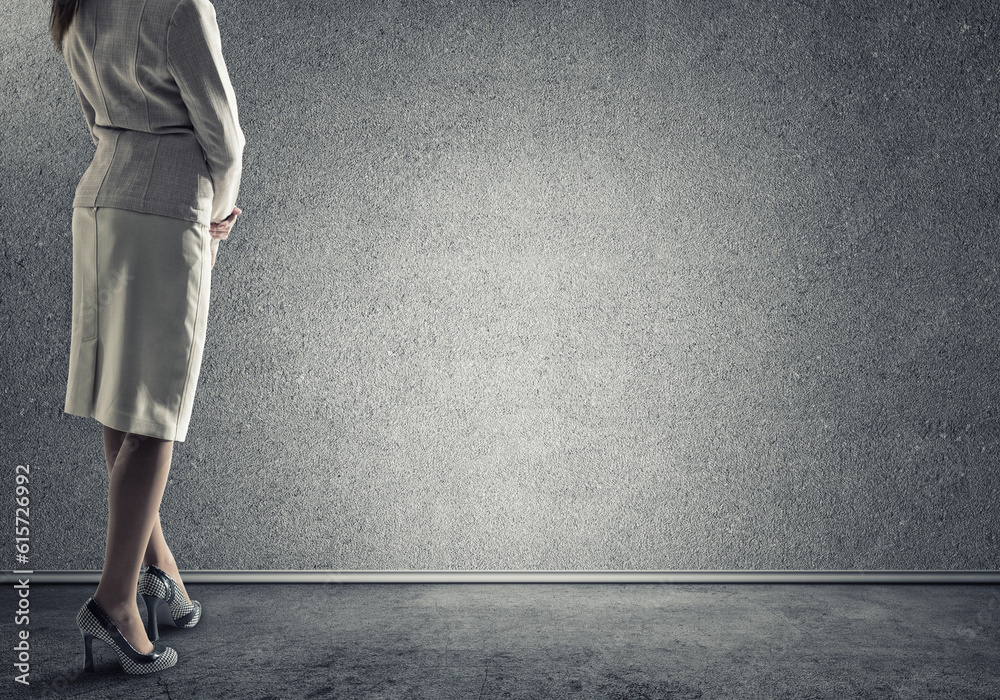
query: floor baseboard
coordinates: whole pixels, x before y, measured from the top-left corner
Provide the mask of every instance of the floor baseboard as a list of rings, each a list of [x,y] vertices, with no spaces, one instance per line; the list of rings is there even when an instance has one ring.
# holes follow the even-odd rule
[[[761,570],[726,571],[610,570],[592,571],[562,570],[483,571],[453,570],[181,570],[184,583],[526,583],[682,583],[741,584],[745,583],[894,584],[1000,584],[1000,571],[948,570],[887,571],[883,570],[836,570],[814,571],[784,570],[765,571]],[[102,572],[94,570],[53,570],[19,571],[0,571],[0,582],[15,583],[26,578],[35,583],[97,583]]]

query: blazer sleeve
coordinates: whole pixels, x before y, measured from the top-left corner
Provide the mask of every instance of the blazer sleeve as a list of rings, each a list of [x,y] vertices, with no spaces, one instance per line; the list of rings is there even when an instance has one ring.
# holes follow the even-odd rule
[[[178,87],[191,119],[195,134],[204,152],[214,187],[211,221],[218,222],[230,215],[235,205],[240,183],[245,139],[239,124],[235,96],[222,55],[221,40],[214,7],[209,0],[181,0],[171,16],[167,31],[167,67]]]

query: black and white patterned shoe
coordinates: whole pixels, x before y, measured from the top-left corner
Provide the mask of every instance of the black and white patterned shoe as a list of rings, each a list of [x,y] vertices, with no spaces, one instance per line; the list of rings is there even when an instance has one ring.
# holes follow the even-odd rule
[[[85,658],[84,671],[93,672],[94,668],[92,648],[92,642],[95,637],[109,644],[117,653],[121,667],[127,673],[135,675],[154,673],[174,666],[177,662],[177,655],[175,650],[162,644],[154,644],[154,650],[148,654],[139,653],[124,637],[111,619],[95,600],[91,596],[81,608],[77,615],[76,621],[84,640],[85,648]]]
[[[146,603],[147,615],[146,628],[148,637],[152,642],[158,640],[158,626],[160,622],[183,628],[190,628],[196,625],[202,615],[202,605],[197,601],[191,601],[183,594],[175,580],[155,565],[150,564],[140,576],[138,587],[138,592]]]

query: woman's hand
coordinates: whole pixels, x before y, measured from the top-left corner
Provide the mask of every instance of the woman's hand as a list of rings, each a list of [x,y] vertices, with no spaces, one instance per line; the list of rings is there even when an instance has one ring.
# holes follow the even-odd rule
[[[215,238],[222,240],[227,238],[232,227],[235,223],[236,219],[243,211],[235,206],[232,213],[223,221],[210,224],[210,235]]]
[[[228,237],[229,233],[237,218],[243,211],[235,206],[232,212],[227,218],[220,222],[211,223],[209,232],[212,237],[220,240],[224,240]],[[210,268],[214,268],[216,255],[214,251],[212,253]]]

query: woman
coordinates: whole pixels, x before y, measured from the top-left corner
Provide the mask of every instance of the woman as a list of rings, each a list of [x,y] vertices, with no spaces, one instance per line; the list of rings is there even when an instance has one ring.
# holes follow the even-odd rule
[[[109,481],[109,515],[104,566],[98,588],[76,616],[85,644],[85,670],[93,670],[91,643],[95,636],[113,647],[125,672],[141,675],[175,665],[176,651],[157,642],[157,621],[192,628],[201,616],[201,605],[189,599],[160,525],[158,512],[171,461],[173,442],[185,440],[203,353],[211,276],[219,241],[226,239],[240,211],[235,205],[241,174],[244,138],[238,122],[236,102],[223,58],[214,9],[209,0],[53,0],[50,27],[57,51],[63,53],[97,151],[78,185],[73,202],[73,303],[70,358],[65,412],[96,419],[102,426]],[[136,602],[137,590],[147,605],[145,630]]]

